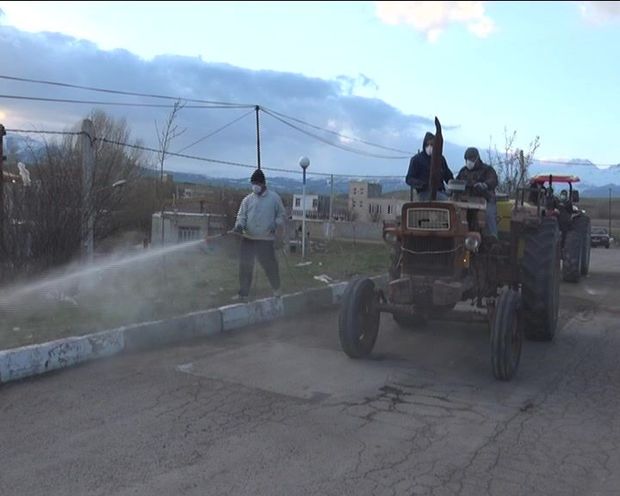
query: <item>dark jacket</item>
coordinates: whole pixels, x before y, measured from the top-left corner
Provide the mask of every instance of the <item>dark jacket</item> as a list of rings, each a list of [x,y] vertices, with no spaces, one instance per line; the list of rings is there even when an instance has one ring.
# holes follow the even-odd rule
[[[480,159],[478,159],[474,168],[470,170],[464,167],[460,170],[457,176],[457,180],[463,180],[467,182],[467,189],[471,194],[485,198],[488,201],[495,201],[495,189],[498,184],[498,177],[493,167],[486,164]],[[488,189],[484,190],[477,190],[473,188],[476,183],[486,183]]]
[[[431,157],[425,153],[424,146],[434,136],[430,133],[426,133],[423,142],[423,149],[410,159],[409,167],[405,182],[410,186],[415,188],[418,193],[429,190],[430,167],[431,165]],[[441,173],[442,179],[441,183],[439,187],[439,191],[445,191],[444,184],[454,177],[448,166],[444,157],[442,155],[442,169]]]

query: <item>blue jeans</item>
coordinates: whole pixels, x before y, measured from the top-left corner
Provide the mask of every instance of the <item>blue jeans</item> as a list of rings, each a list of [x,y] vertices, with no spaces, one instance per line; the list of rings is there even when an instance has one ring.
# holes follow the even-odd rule
[[[496,237],[498,236],[497,219],[497,205],[495,201],[487,202],[486,215],[487,230],[489,235]]]
[[[431,194],[430,190],[425,190],[427,191],[417,192],[417,201],[430,201],[430,198]],[[449,198],[447,194],[444,193],[446,192],[441,191],[437,191],[437,196],[436,200],[439,201],[447,201]]]

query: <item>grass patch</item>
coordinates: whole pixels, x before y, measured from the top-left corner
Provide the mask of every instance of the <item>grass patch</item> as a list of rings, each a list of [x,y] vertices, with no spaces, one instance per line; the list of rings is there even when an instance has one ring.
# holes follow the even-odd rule
[[[222,242],[200,249],[195,248],[100,272],[81,285],[52,286],[43,293],[26,296],[7,307],[0,307],[0,349],[4,349],[53,340],[63,337],[76,336],[137,322],[161,319],[189,312],[216,307],[230,303],[231,298],[238,290],[238,246],[234,239],[226,238]],[[318,281],[313,277],[324,274],[335,281],[346,281],[357,275],[373,275],[386,272],[389,261],[389,252],[385,245],[334,241],[319,246],[305,258],[313,263],[306,266],[296,266],[302,261],[299,254],[278,255],[283,292],[293,292],[308,288],[325,286],[324,282]],[[251,298],[259,298],[271,295],[271,289],[262,268],[256,263]]]

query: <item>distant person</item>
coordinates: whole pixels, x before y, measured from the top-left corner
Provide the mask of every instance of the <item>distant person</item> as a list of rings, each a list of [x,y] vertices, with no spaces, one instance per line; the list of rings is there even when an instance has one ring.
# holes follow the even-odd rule
[[[423,142],[423,149],[410,159],[409,167],[406,179],[407,184],[415,189],[421,202],[430,200],[430,177],[431,159],[434,137],[433,133],[427,132],[424,137]],[[454,177],[445,159],[442,155],[442,160],[441,181],[438,189],[437,200],[445,200],[448,198],[445,192],[445,188],[444,183],[446,183]]]
[[[464,155],[465,165],[457,175],[457,179],[467,181],[466,190],[474,196],[482,197],[487,201],[486,216],[487,229],[489,236],[496,238],[498,234],[497,225],[497,210],[495,190],[498,184],[498,177],[493,167],[484,163],[481,159],[478,151],[475,147],[471,147],[466,150]]]
[[[282,237],[285,218],[285,210],[280,196],[276,193],[267,189],[265,176],[261,169],[257,169],[250,178],[252,192],[243,199],[240,206],[233,231],[242,235],[240,251],[239,281],[240,285],[239,293],[233,299],[241,301],[247,301],[252,282],[255,259],[256,257],[265,272],[272,288],[275,296],[280,296],[280,278],[278,264],[275,253],[275,243],[277,238]]]

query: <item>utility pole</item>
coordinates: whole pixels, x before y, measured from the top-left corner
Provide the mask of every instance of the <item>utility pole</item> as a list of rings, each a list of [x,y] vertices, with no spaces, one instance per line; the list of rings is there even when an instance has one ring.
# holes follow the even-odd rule
[[[612,216],[611,218],[612,212],[612,189],[610,186],[609,191],[609,202],[608,207],[609,227],[609,235],[611,238],[612,234]]]
[[[328,237],[331,238],[333,235],[332,223],[333,221],[333,213],[334,191],[334,177],[332,173],[330,176],[330,191],[329,214],[329,219],[328,223],[329,235]]]
[[[4,137],[6,133],[5,127],[0,123],[0,255],[2,258],[2,262],[4,262],[5,249],[4,228],[4,219],[5,215],[4,208],[4,171],[3,166],[5,157],[4,156]]]
[[[329,220],[331,224],[333,211],[334,191],[334,178],[333,173],[330,177],[330,193],[329,214]]]
[[[256,135],[257,157],[257,168],[261,170],[260,141],[260,122],[259,120],[260,106],[256,105],[255,107],[256,123]]]
[[[82,123],[81,145],[82,157],[82,182],[83,194],[82,199],[83,211],[86,215],[84,232],[85,234],[83,248],[84,246],[84,258],[87,263],[92,263],[93,259],[94,245],[94,210],[93,185],[94,163],[94,128],[92,123],[89,119],[85,119]]]

